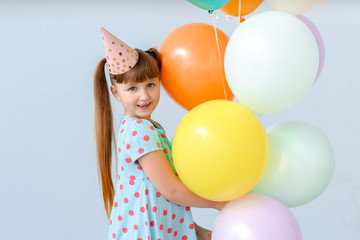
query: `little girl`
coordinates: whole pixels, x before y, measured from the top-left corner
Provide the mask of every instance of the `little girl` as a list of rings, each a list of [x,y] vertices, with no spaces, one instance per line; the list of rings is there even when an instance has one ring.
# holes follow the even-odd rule
[[[105,207],[110,223],[108,239],[149,240],[168,240],[177,239],[182,240],[211,239],[211,232],[194,224],[189,206],[196,207],[221,209],[225,203],[206,200],[191,192],[177,178],[172,159],[171,144],[167,138],[164,130],[159,123],[150,118],[159,101],[160,93],[160,75],[161,63],[158,51],[152,48],[145,52],[138,49],[133,49],[117,38],[109,32],[102,28],[106,57],[100,61],[96,69],[94,80],[95,110],[95,125],[99,174]],[[118,159],[116,182],[114,186],[111,178],[112,150],[114,135],[109,93],[104,70],[105,63],[107,63],[111,84],[110,88],[113,95],[124,107],[124,115],[121,120],[116,140],[116,151]]]

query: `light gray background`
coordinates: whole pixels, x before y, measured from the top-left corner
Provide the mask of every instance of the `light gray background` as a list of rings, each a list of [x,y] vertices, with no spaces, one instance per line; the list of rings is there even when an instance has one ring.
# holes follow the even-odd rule
[[[97,178],[93,128],[94,108],[92,78],[95,65],[104,55],[100,27],[104,27],[132,46],[144,49],[160,45],[167,35],[176,28],[187,23],[196,22],[212,23],[206,12],[183,0],[156,0],[20,1],[0,0],[0,107],[1,111],[0,128],[0,239],[106,239],[108,224],[102,202]],[[359,72],[360,4],[355,0],[328,0],[325,4],[305,14],[319,29],[324,39],[326,48],[325,65],[319,79],[302,100],[287,110],[275,114],[260,116],[265,129],[275,124],[291,120],[307,122],[321,129],[333,144],[336,154],[336,169],[330,185],[320,197],[307,205],[291,209],[299,223],[305,240],[353,240],[360,239],[360,211],[359,102],[360,76]],[[152,117],[164,125],[171,139],[179,122],[186,113],[162,91],[161,102]],[[212,228],[217,212],[209,209],[193,209],[194,219],[202,226]],[[224,13],[218,11],[217,26],[230,36],[237,25],[236,18],[226,22]],[[113,101],[116,124],[122,113],[122,108]],[[264,2],[256,12],[270,10],[269,6]]]

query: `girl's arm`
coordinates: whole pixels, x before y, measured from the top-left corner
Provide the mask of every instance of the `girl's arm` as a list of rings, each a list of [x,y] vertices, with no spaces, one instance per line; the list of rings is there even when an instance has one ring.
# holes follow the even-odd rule
[[[187,206],[202,208],[214,208],[220,210],[222,209],[226,202],[222,202],[212,201],[205,199],[197,195],[192,192],[181,182],[178,179],[174,173],[163,151],[155,151],[147,154],[139,158],[138,161],[142,167],[148,177],[157,189],[164,197],[173,202],[180,205]]]

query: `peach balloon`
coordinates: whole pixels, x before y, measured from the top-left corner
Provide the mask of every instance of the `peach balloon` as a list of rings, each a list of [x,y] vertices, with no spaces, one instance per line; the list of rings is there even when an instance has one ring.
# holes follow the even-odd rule
[[[173,100],[182,107],[188,110],[204,102],[217,99],[233,100],[234,96],[227,83],[224,72],[224,56],[229,37],[217,28],[217,33],[220,55],[219,59],[218,47],[213,26],[202,23],[191,23],[179,27],[169,34],[163,42],[159,50],[162,62],[161,77],[161,81],[164,88]]]

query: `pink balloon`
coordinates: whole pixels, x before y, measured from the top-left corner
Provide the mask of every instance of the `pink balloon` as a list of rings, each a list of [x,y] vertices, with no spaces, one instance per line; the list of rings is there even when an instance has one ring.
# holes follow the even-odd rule
[[[216,219],[214,228],[212,234],[212,240],[268,240],[272,239],[281,240],[302,240],[302,235],[298,223],[290,211],[280,202],[270,197],[254,193],[249,193],[238,199],[229,202],[221,211]]]
[[[298,15],[295,17],[297,17],[307,25],[312,32],[316,40],[318,46],[319,52],[319,66],[317,75],[315,79],[314,83],[316,82],[322,70],[324,64],[325,52],[324,42],[322,37],[318,29],[314,24],[314,23],[304,16],[302,15]]]

